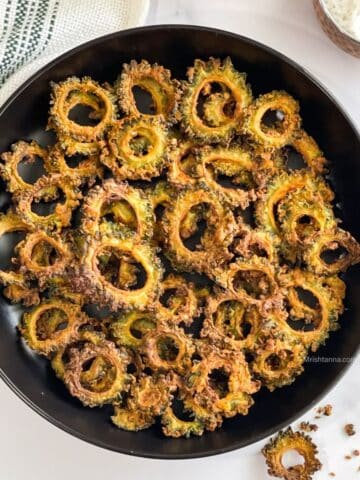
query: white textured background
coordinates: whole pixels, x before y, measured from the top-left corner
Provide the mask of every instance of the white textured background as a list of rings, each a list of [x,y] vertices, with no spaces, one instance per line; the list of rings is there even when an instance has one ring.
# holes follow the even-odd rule
[[[153,478],[178,480],[200,478],[211,480],[222,478],[229,480],[260,480],[268,478],[260,452],[263,442],[242,450],[204,459],[180,461],[166,461],[141,459],[105,451],[76,439],[54,427],[34,413],[17,398],[4,384],[0,381],[0,480],[47,480],[82,479],[133,480]],[[284,53],[305,67],[323,82],[342,104],[360,129],[360,60],[354,59],[333,46],[320,29],[314,16],[310,0],[150,0],[151,4],[146,24],[185,23],[211,26],[233,31],[258,40]],[[360,479],[360,472],[356,471],[360,465],[360,459],[345,460],[343,456],[355,448],[360,448],[360,368],[358,360],[323,403],[330,402],[334,407],[334,415],[317,421],[321,429],[313,436],[320,448],[320,456],[324,466],[323,470],[314,476],[315,480],[330,478],[327,473],[334,471],[341,480]],[[348,438],[343,432],[343,426],[348,422],[357,423],[358,435]],[[303,419],[311,419],[314,412],[309,412]],[[276,416],[276,411],[268,414]]]

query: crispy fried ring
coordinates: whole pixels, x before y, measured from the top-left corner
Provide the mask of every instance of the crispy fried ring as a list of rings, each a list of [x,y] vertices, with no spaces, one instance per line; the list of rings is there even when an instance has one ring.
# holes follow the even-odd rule
[[[320,236],[304,251],[303,258],[309,269],[319,275],[331,275],[346,271],[351,266],[360,262],[360,244],[352,237],[350,233],[339,228],[331,230],[326,231]],[[335,261],[329,263],[322,258],[322,254],[327,251],[332,252],[340,247],[342,247],[347,253],[339,256]]]
[[[17,245],[16,250],[20,260],[22,269],[29,275],[38,279],[40,286],[43,286],[47,280],[54,276],[62,275],[72,260],[73,256],[67,244],[59,236],[50,236],[42,231],[38,231],[29,234],[22,242]],[[45,250],[39,259],[35,255],[37,246]],[[52,262],[51,253],[56,251],[56,258]]]
[[[28,232],[32,229],[15,214],[10,209],[6,214],[0,213],[0,237],[8,233],[17,232]],[[26,287],[26,280],[24,276],[21,272],[10,271],[0,270],[0,282],[4,285],[9,285],[14,284],[20,287]]]
[[[235,233],[234,240],[230,248],[237,258],[239,256],[250,260],[254,255],[265,258],[272,264],[278,264],[278,253],[277,249],[279,245],[279,238],[275,235],[260,228],[251,228],[246,225],[242,221],[238,222],[237,232]]]
[[[87,76],[82,79],[71,77],[66,80],[58,84],[52,82],[52,105],[50,111],[50,124],[64,136],[69,136],[79,141],[90,142],[102,138],[116,117],[116,108],[114,104],[112,94]],[[93,126],[79,124],[69,118],[70,111],[74,108],[76,104],[85,105],[93,108],[97,117],[101,110],[101,116],[97,125]]]
[[[145,411],[138,410],[135,405],[133,408],[129,407],[122,407],[118,405],[114,405],[114,414],[110,417],[115,426],[121,429],[135,432],[149,428],[155,423],[155,417],[149,413]]]
[[[183,322],[186,325],[190,325],[194,318],[198,313],[198,299],[196,293],[194,284],[177,275],[170,274],[161,282],[159,300],[156,307],[157,318],[166,323],[173,324],[178,324]],[[167,298],[165,297],[169,294]]]
[[[137,241],[151,241],[153,234],[154,217],[151,203],[146,194],[141,190],[130,186],[124,183],[117,183],[112,178],[103,182],[102,186],[97,186],[90,191],[83,205],[82,219],[81,228],[85,233],[94,237],[100,236],[108,231],[113,235],[118,229],[125,237],[129,235],[134,236]],[[112,213],[116,220],[116,224],[111,225],[107,222],[102,221],[102,217],[108,213]]]
[[[295,135],[290,144],[303,158],[308,167],[316,174],[320,174],[325,173],[325,169],[327,161],[324,157],[322,152],[314,139],[303,130],[300,130],[295,133]]]
[[[104,148],[100,157],[102,163],[110,169],[115,177],[120,180],[149,180],[160,175],[167,162],[167,130],[163,121],[156,117],[149,117],[131,118],[128,117],[114,124],[109,132],[107,145]],[[134,141],[139,138],[144,140],[145,144],[138,143],[139,149],[134,148]]]
[[[268,444],[262,449],[268,468],[268,474],[290,480],[296,479],[301,480],[311,480],[314,473],[321,469],[321,464],[317,457],[317,448],[310,437],[300,432],[293,432],[290,426],[288,429],[279,433],[276,437],[272,438]],[[305,463],[287,468],[282,463],[283,457],[289,450],[296,450],[303,458]]]
[[[242,121],[244,110],[251,101],[252,97],[250,88],[246,83],[246,79],[245,74],[240,73],[235,70],[229,56],[222,62],[218,59],[211,58],[206,62],[197,59],[194,63],[194,66],[188,69],[188,82],[184,84],[184,90],[179,107],[182,117],[182,126],[184,131],[192,138],[194,138],[201,143],[207,143],[228,142],[238,128]],[[201,94],[208,93],[214,83],[220,84],[224,92],[220,99],[220,105],[223,113],[219,116],[219,101],[214,102],[212,98],[210,106],[206,111],[208,122],[206,122],[206,117],[202,118],[199,115],[197,110],[199,98]],[[224,110],[224,106],[233,104],[232,112],[228,116]],[[209,116],[209,110],[214,111],[214,106],[217,113],[215,125],[211,125],[213,122],[214,115]]]
[[[147,312],[140,312],[135,310],[128,312],[122,312],[111,324],[110,329],[116,344],[120,346],[131,347],[137,349],[141,347],[143,338],[146,334],[149,331],[156,328],[157,321],[153,313]]]
[[[93,300],[97,300],[102,305],[107,306],[115,311],[120,308],[133,308],[141,310],[145,310],[152,307],[158,296],[159,290],[159,283],[162,277],[162,266],[153,249],[145,244],[137,244],[128,239],[123,240],[113,237],[99,240],[89,238],[85,246],[84,254],[81,260],[80,272],[76,271],[72,278],[73,283],[77,291],[86,295]],[[101,273],[98,263],[98,255],[107,250],[111,250],[118,253],[128,255],[141,265],[144,269],[146,274],[146,279],[145,283],[142,287],[131,290],[127,290],[118,288],[108,281]]]
[[[40,302],[38,290],[29,286],[27,279],[23,272],[10,270],[0,270],[0,283],[5,286],[3,293],[8,299],[15,303],[23,302],[25,306],[37,305]],[[17,232],[28,232],[32,229],[26,224],[10,209],[6,214],[0,213],[0,237],[8,233]]]
[[[138,87],[151,95],[155,115],[162,115],[169,120],[174,120],[175,118],[179,94],[178,81],[171,79],[171,71],[156,63],[152,65],[144,59],[139,63],[133,60],[128,64],[124,64],[122,72],[115,85],[115,90],[118,96],[121,109],[128,115],[135,116],[145,115],[138,110],[134,95],[133,88]]]
[[[23,336],[29,346],[39,354],[48,355],[52,352],[66,345],[78,336],[78,327],[86,322],[87,318],[78,306],[72,303],[54,299],[43,302],[31,311],[24,314],[20,329]],[[44,321],[44,324],[41,329],[41,334],[39,334],[39,322]],[[65,324],[65,328],[58,329]],[[59,312],[64,314],[60,316]]]
[[[215,341],[220,345],[224,344],[231,348],[237,349],[242,348],[249,349],[253,347],[255,343],[262,326],[262,318],[256,306],[248,303],[245,298],[240,300],[238,294],[236,294],[218,289],[214,295],[208,296],[205,311],[205,317],[200,335],[204,338],[209,338]]]
[[[234,207],[240,206],[243,209],[247,208],[250,202],[256,199],[256,171],[260,168],[259,164],[250,153],[239,146],[233,146],[231,147],[206,147],[196,151],[196,161],[198,173],[198,177],[212,190],[216,192]],[[232,187],[222,186],[218,181],[218,176],[225,176],[232,179]]]
[[[91,186],[95,181],[97,177],[102,178],[103,176],[103,169],[99,159],[99,156],[95,154],[89,154],[74,150],[78,147],[74,146],[73,153],[70,155],[64,151],[59,143],[52,147],[49,153],[52,170],[53,171],[69,177],[75,179],[76,183],[83,184],[85,183]],[[67,156],[73,156],[75,155],[85,155],[85,158],[81,160],[77,167],[70,167],[66,159]]]
[[[254,402],[251,395],[257,391],[260,386],[259,382],[253,381],[250,374],[245,358],[240,350],[216,350],[206,345],[201,361],[194,363],[187,377],[186,382],[187,389],[191,392],[194,405],[210,408],[214,414],[219,413],[228,419],[238,414],[246,415]],[[217,384],[211,375],[216,372],[220,372],[226,376],[226,385]]]
[[[280,202],[291,192],[298,192],[306,189],[313,196],[313,200],[325,203],[332,201],[334,197],[333,193],[321,177],[313,177],[308,171],[300,170],[293,173],[282,172],[272,178],[268,184],[266,189],[258,201],[256,207],[256,218],[258,225],[267,231],[274,234],[280,235],[280,231],[278,223],[276,219],[276,210]]]
[[[247,134],[256,142],[261,144],[266,148],[280,148],[290,143],[295,133],[300,128],[301,119],[299,115],[299,105],[289,94],[283,91],[274,91],[260,96],[248,107],[242,129],[243,133]],[[281,111],[283,117],[281,121],[277,119],[274,126],[265,125],[263,121],[265,114],[270,111],[275,112]]]
[[[329,281],[322,278],[307,271],[303,271],[299,269],[295,269],[287,274],[283,274],[280,278],[280,283],[285,289],[284,294],[290,309],[290,316],[296,320],[302,320],[313,325],[314,329],[298,329],[292,326],[284,319],[279,317],[279,321],[284,331],[301,341],[305,346],[311,348],[314,352],[323,343],[324,343],[330,332],[338,328],[337,320],[343,310],[344,284],[341,279],[336,279]],[[305,303],[299,296],[296,289],[300,289],[306,292],[310,292],[316,300],[318,305],[311,307]]]
[[[53,174],[50,176],[41,178],[34,184],[32,189],[25,192],[16,198],[16,212],[22,220],[32,228],[41,228],[45,230],[55,230],[60,231],[62,228],[70,225],[72,213],[73,209],[77,207],[82,196],[76,184],[71,181],[68,177],[64,178],[61,174]],[[65,203],[58,202],[53,212],[47,215],[43,216],[33,212],[31,207],[33,202],[38,202],[42,200],[55,200],[55,195],[49,195],[49,188],[62,191],[65,196]]]
[[[240,299],[245,298],[249,303],[257,306],[260,310],[263,313],[275,306],[279,306],[279,302],[281,301],[279,287],[276,278],[274,266],[269,261],[264,258],[258,257],[255,255],[250,259],[239,259],[232,263],[216,276],[219,284],[228,289],[233,293],[238,295]]]
[[[122,392],[128,389],[131,378],[126,372],[129,361],[129,356],[125,351],[117,349],[112,342],[104,340],[97,345],[88,343],[81,349],[70,349],[70,359],[66,367],[64,375],[64,381],[71,394],[79,399],[84,405],[92,407],[110,403],[117,399]],[[112,374],[107,376],[107,381],[101,390],[85,386],[82,381],[83,365],[99,357],[102,358],[106,364],[110,367]]]
[[[47,150],[42,148],[34,141],[28,143],[24,141],[19,141],[11,146],[11,151],[3,153],[1,156],[4,164],[0,164],[0,175],[7,183],[7,188],[10,193],[15,193],[19,192],[21,194],[26,191],[32,189],[33,185],[26,182],[19,174],[18,168],[21,162],[25,162],[29,164],[33,163],[38,156],[42,160],[45,171],[49,173],[53,171]]]
[[[231,258],[227,248],[232,239],[235,223],[234,218],[230,210],[220,202],[216,195],[212,192],[204,184],[200,184],[195,188],[189,188],[179,192],[178,197],[165,212],[162,220],[162,224],[166,239],[166,253],[175,268],[186,270],[195,270],[199,272],[206,272],[210,273],[214,267]],[[181,225],[190,210],[200,204],[205,204],[209,206],[209,210],[207,214],[207,228],[201,240],[203,249],[191,251],[185,245],[181,236]]]
[[[295,337],[280,330],[275,326],[276,316],[274,322],[268,330],[265,327],[260,334],[256,345],[254,346],[255,358],[251,365],[253,373],[261,380],[262,384],[272,391],[276,389],[292,383],[296,377],[303,372],[303,364],[306,358],[307,350],[301,342]]]
[[[279,202],[278,209],[278,215],[281,232],[287,242],[291,245],[297,245],[302,246],[312,244],[315,239],[325,231],[336,227],[336,221],[330,205],[325,203],[314,198],[313,193],[305,189],[301,191],[294,191],[290,192]],[[306,223],[302,222],[306,218]]]
[[[166,436],[176,438],[183,437],[188,438],[192,435],[201,436],[204,431],[204,425],[201,421],[196,418],[188,421],[178,418],[173,410],[172,406],[168,406],[162,415],[161,419],[162,427],[163,432]]]
[[[180,374],[184,373],[191,367],[191,356],[194,351],[194,346],[190,338],[179,328],[175,326],[170,327],[159,325],[156,329],[150,330],[144,337],[142,345],[142,352],[146,355],[148,364],[153,369],[166,372],[170,370],[173,370]]]

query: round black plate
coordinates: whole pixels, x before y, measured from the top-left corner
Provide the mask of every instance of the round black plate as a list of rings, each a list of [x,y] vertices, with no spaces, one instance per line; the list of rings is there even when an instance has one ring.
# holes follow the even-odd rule
[[[145,59],[162,64],[171,69],[175,77],[184,78],[187,66],[192,65],[194,58],[220,57],[231,56],[236,68],[247,73],[255,95],[275,89],[284,89],[300,101],[305,129],[318,140],[326,155],[332,162],[332,176],[337,198],[343,208],[344,227],[350,230],[356,237],[360,237],[360,215],[358,199],[360,188],[360,140],[353,126],[340,107],[319,84],[300,67],[276,52],[253,41],[234,34],[206,28],[175,25],[141,28],[120,32],[89,42],[62,56],[44,68],[23,85],[2,108],[0,114],[0,151],[6,151],[12,143],[19,139],[35,139],[46,145],[51,136],[44,133],[49,105],[49,82],[62,80],[71,75],[88,75],[99,81],[111,81],[115,79],[124,61]],[[355,356],[360,338],[360,270],[355,268],[346,276],[348,287],[346,303],[348,308],[341,320],[342,328],[333,334],[327,344],[317,352],[317,356],[335,358],[332,362],[307,363],[304,374],[291,386],[270,393],[264,390],[255,395],[255,403],[248,416],[226,421],[221,429],[200,438],[182,439],[163,438],[160,429],[154,428],[138,433],[131,433],[119,430],[111,425],[108,409],[91,409],[82,407],[76,399],[71,398],[62,384],[54,376],[47,361],[31,353],[19,339],[16,327],[20,313],[19,308],[12,306],[0,295],[0,373],[5,382],[31,407],[49,421],[77,437],[105,448],[134,455],[162,458],[189,458],[216,454],[245,446],[266,437],[295,419],[317,402],[334,384],[349,365],[339,360]],[[0,198],[0,208],[4,211],[9,200],[5,193]],[[0,191],[5,191],[2,183]]]

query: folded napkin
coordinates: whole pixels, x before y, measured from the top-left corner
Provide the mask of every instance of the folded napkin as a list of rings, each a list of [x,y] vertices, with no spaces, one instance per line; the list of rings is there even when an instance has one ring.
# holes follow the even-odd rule
[[[92,39],[115,31],[138,26],[144,23],[149,7],[150,0],[0,0],[0,105],[30,76],[50,61],[64,52],[73,48],[80,44]]]

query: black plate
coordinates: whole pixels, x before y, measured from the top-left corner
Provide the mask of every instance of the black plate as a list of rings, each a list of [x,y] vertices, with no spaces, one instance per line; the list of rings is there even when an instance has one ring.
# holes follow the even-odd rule
[[[343,208],[344,227],[359,239],[360,217],[358,195],[360,188],[360,140],[353,125],[333,98],[303,69],[278,53],[258,43],[234,34],[201,27],[172,25],[140,28],[117,33],[89,42],[62,56],[44,68],[23,85],[2,108],[0,114],[0,152],[8,149],[11,143],[19,139],[35,139],[45,144],[51,137],[44,133],[49,103],[49,82],[62,80],[71,75],[88,75],[100,81],[113,81],[124,63],[132,59],[145,59],[162,64],[171,69],[175,77],[183,78],[187,67],[193,63],[194,58],[223,57],[230,55],[236,68],[247,73],[255,95],[275,89],[284,89],[300,100],[305,129],[318,140],[328,158],[333,162],[332,176],[337,198]],[[226,421],[221,429],[198,438],[176,440],[163,437],[159,429],[154,428],[138,433],[131,433],[119,430],[111,425],[107,409],[91,409],[82,407],[78,401],[70,397],[63,385],[55,377],[45,360],[29,352],[20,341],[15,327],[20,314],[19,308],[12,306],[0,295],[0,373],[5,382],[31,407],[49,421],[79,438],[108,449],[139,456],[163,458],[189,458],[216,454],[245,446],[264,438],[299,417],[324,395],[342,375],[348,365],[346,359],[354,357],[360,341],[360,270],[354,268],[347,276],[348,291],[346,300],[347,310],[341,320],[343,328],[333,334],[327,344],[317,352],[317,356],[335,358],[332,362],[307,363],[304,374],[291,386],[278,390],[271,394],[265,390],[255,395],[255,403],[248,416]],[[0,207],[4,210],[8,199],[4,194],[0,199]]]

